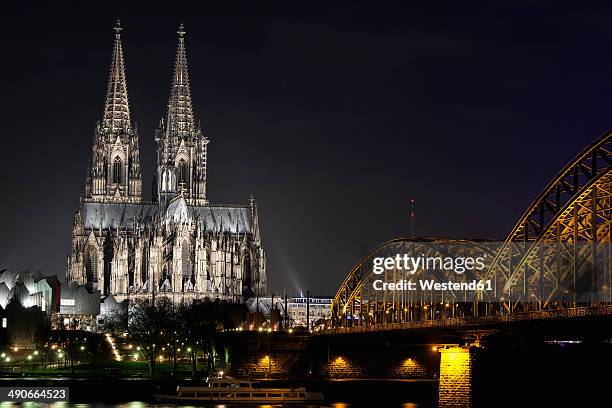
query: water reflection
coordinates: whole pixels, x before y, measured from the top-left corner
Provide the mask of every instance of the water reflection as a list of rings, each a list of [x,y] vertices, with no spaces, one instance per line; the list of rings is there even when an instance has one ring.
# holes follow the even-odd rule
[[[241,408],[245,405],[228,405],[226,404],[196,405],[154,404],[138,401],[132,401],[132,402],[113,404],[87,403],[78,403],[57,402],[53,403],[31,402],[24,402],[20,403],[10,402],[0,402],[0,408],[88,408],[169,408],[173,407],[192,408],[202,407],[213,408]],[[263,404],[265,405],[250,405],[254,408],[273,408],[277,407],[281,408],[286,406],[281,404],[275,405]],[[290,406],[294,408],[326,408],[318,405],[299,405],[291,404]],[[339,404],[332,404],[331,407],[336,408],[349,408],[348,404],[341,403]]]
[[[174,407],[197,408],[191,405],[155,404],[151,404],[139,401],[115,404],[101,404],[95,403],[77,404],[73,404],[65,402],[45,403],[39,402],[26,402],[20,403],[4,402],[0,402],[0,408],[16,408],[20,407],[27,408],[150,408],[170,408]],[[343,402],[335,402],[323,405],[284,405],[280,404],[276,405],[252,405],[253,408],[281,408],[285,407],[300,408],[357,408],[365,406],[360,404],[351,404]],[[215,405],[202,405],[207,408],[241,408],[245,405],[236,405],[219,404]],[[400,408],[418,408],[420,405],[413,403],[403,403]],[[367,407],[373,407],[374,405],[368,404]],[[196,407],[203,407],[200,404]]]
[[[189,405],[160,404],[137,401],[122,403],[113,404],[95,403],[79,403],[57,402],[53,403],[31,402],[16,403],[8,402],[0,402],[0,408],[16,408],[20,407],[27,408],[150,408],[168,408],[179,407],[194,408],[203,406],[207,408],[244,408],[244,405],[219,404]],[[370,401],[365,400],[358,402],[332,402],[322,405],[297,405],[293,404],[287,405],[279,404],[271,405],[267,404],[257,405],[249,405],[254,408],[282,408],[286,407],[299,408],[378,408],[380,401]],[[393,404],[385,406],[394,406],[398,408],[423,408],[419,404],[411,403],[400,403],[396,405]]]

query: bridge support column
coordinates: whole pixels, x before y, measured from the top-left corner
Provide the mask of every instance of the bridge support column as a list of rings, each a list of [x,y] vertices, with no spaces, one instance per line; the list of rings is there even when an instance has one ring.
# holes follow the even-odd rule
[[[473,355],[470,347],[459,347],[453,346],[438,349],[441,353],[440,364],[440,369],[438,395],[438,408],[467,408],[471,407],[472,401],[472,383]]]

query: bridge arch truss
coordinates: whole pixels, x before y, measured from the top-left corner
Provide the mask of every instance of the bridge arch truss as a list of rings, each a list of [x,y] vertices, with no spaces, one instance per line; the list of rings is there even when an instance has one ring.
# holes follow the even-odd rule
[[[584,149],[557,174],[529,206],[504,241],[492,246],[486,242],[446,239],[395,239],[384,243],[358,262],[345,277],[332,302],[332,326],[347,327],[390,324],[470,317],[498,316],[516,313],[556,311],[612,303],[611,203],[612,195],[612,131],[609,131]],[[406,294],[372,293],[367,284],[372,278],[373,259],[391,257],[405,252],[406,248],[425,255],[439,255],[442,248],[455,248],[468,241],[472,249],[487,253],[493,260],[481,276],[467,276],[494,282],[494,291],[480,293],[476,299],[465,302],[454,293],[445,298],[409,298]]]

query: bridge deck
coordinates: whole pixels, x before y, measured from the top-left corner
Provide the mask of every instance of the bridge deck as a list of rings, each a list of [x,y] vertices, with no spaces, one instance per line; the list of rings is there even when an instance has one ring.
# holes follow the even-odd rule
[[[490,325],[496,325],[515,322],[533,320],[543,320],[573,318],[601,316],[612,315],[612,304],[606,304],[597,306],[535,311],[496,315],[477,317],[449,318],[398,323],[391,323],[345,327],[332,328],[318,331],[314,334],[322,335],[372,332],[415,329],[453,327],[474,327]]]

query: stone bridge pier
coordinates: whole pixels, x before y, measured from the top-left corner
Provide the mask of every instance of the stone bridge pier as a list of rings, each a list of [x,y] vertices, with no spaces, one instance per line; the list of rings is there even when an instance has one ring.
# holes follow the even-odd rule
[[[466,408],[472,406],[472,401],[474,357],[476,353],[475,348],[465,346],[463,347],[455,346],[443,347],[439,349],[440,355],[439,377],[438,390],[438,408]]]

